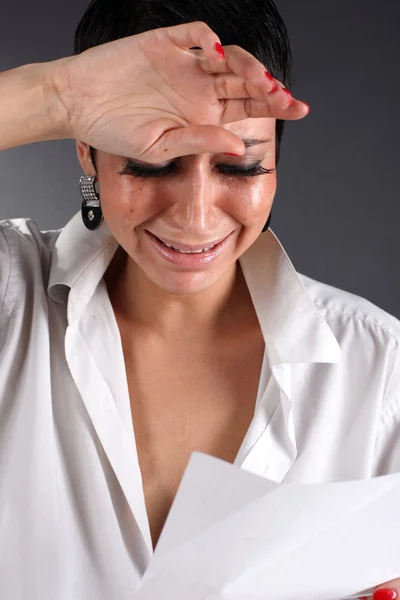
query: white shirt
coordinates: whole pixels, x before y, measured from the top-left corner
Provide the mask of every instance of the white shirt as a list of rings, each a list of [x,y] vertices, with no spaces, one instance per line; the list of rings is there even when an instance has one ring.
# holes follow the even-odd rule
[[[62,231],[41,232],[31,219],[0,221],[0,574],[1,598],[7,600],[130,600],[153,552],[135,443],[121,339],[103,277],[118,245],[105,224],[96,233],[86,230],[78,212]],[[254,417],[234,463],[245,469],[278,482],[299,483],[367,478],[400,470],[400,368],[399,357],[400,321],[366,300],[298,274],[272,230],[262,234],[239,259],[263,333],[266,345]]]

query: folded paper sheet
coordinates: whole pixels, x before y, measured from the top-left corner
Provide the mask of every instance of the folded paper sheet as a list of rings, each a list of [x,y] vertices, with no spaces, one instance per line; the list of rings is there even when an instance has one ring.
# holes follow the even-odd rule
[[[277,484],[208,455],[193,452],[153,556],[139,587],[133,596],[134,600],[289,600],[335,599],[366,594],[377,585],[400,576],[400,474],[359,481],[306,485]]]

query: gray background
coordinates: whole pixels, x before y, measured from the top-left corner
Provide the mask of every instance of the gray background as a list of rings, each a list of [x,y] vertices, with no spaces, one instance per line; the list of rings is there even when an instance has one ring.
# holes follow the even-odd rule
[[[338,0],[331,2],[316,0],[275,0],[289,30],[294,59],[293,95],[311,105],[311,114],[302,121],[289,122],[283,139],[281,160],[278,171],[278,189],[274,205],[271,226],[282,242],[297,270],[313,278],[363,296],[400,319],[400,288],[398,272],[400,206],[398,190],[400,121],[398,117],[400,36],[400,1],[392,0]],[[4,151],[0,154],[0,218],[30,217],[36,220],[42,229],[61,228],[80,207],[78,180],[81,173],[73,139],[33,144]],[[0,27],[0,71],[27,63],[53,60],[73,53],[73,34],[87,4],[86,0],[70,0],[62,2],[47,0],[8,2],[2,1]]]

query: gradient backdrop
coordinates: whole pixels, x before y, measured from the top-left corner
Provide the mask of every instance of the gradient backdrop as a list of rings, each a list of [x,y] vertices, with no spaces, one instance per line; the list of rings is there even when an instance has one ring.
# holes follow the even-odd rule
[[[275,0],[289,30],[294,58],[292,94],[311,105],[311,113],[306,119],[287,123],[278,173],[278,189],[274,204],[271,227],[281,240],[297,270],[313,278],[365,297],[400,319],[400,285],[398,270],[400,251],[399,152],[400,134],[399,102],[400,92],[400,2],[396,0]],[[0,155],[0,218],[32,217],[43,230],[62,227],[81,206],[78,181],[81,174],[73,139],[34,144],[4,151]],[[75,28],[88,2],[81,0],[56,1],[50,0],[8,2],[2,1],[0,25],[0,70],[7,70],[25,63],[48,61],[72,54]]]

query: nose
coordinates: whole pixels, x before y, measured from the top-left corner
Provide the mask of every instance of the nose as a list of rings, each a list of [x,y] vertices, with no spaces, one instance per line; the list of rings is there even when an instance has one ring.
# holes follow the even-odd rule
[[[209,166],[199,162],[186,169],[181,175],[176,183],[171,190],[171,201],[170,216],[176,228],[189,233],[191,242],[197,237],[204,238],[205,232],[218,230],[218,216],[220,212],[216,203],[218,196],[218,183],[212,180],[209,170]]]

